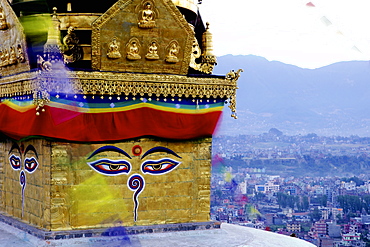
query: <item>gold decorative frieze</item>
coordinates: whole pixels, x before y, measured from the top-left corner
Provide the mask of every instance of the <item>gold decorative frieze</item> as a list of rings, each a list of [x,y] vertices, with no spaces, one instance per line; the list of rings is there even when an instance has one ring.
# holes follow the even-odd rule
[[[207,95],[214,97],[222,97],[232,94],[224,92],[238,89],[237,88],[236,82],[222,77],[217,78],[213,77],[206,78],[175,75],[151,74],[114,73],[112,72],[88,72],[80,71],[70,72],[64,71],[63,74],[69,83],[64,80],[59,80],[58,73],[51,71],[43,71],[42,74],[35,72],[26,73],[0,78],[0,97],[4,97],[17,96],[29,94],[32,90],[36,89],[37,80],[44,80],[47,87],[50,92],[57,91],[63,92],[63,84],[68,84],[70,84],[65,86],[74,90],[70,93],[97,94],[127,94],[133,94],[134,90],[130,89],[128,93],[127,88],[136,88],[138,91],[141,86],[144,88],[139,90],[147,94],[150,88],[156,88],[155,94],[163,94],[163,91],[171,91],[170,95],[184,94],[179,91],[186,88],[191,89],[192,93],[188,94],[194,97],[203,97]],[[199,93],[205,90],[200,88],[207,88],[215,92],[214,94],[207,93],[203,94]],[[173,90],[164,90],[164,88],[173,88]]]
[[[186,84],[164,83],[127,82],[114,81],[111,86],[107,87],[107,81],[87,80],[80,80],[81,92],[87,92],[87,94],[93,94],[126,95],[138,95],[142,96],[146,95],[150,96],[179,97],[190,97],[194,98],[198,97],[203,98],[203,97],[208,98],[212,97],[217,98],[228,98],[234,95],[234,88],[222,85],[206,85]]]
[[[150,74],[132,73],[125,73],[103,72],[93,72],[77,71],[75,72],[68,72],[68,77],[83,80],[87,79],[92,80],[124,81],[129,82],[129,81],[142,82],[165,83],[202,84],[235,86],[236,88],[236,83],[229,80],[227,80],[223,77],[194,77],[179,75]],[[47,75],[52,77],[53,73],[52,72]]]
[[[27,73],[19,74],[12,76],[0,78],[0,97],[11,97],[24,95],[28,95],[32,94],[35,89],[35,85],[36,77],[37,76],[36,72],[32,72],[34,73]]]
[[[87,72],[81,71],[73,72],[43,71],[42,73],[34,72],[0,78],[0,97],[10,97],[34,94],[35,92],[42,93],[35,99],[43,99],[47,98],[44,94],[47,92],[75,94],[96,95],[114,95],[118,96],[122,95],[127,96],[145,95],[152,96],[196,98],[221,98],[230,100],[230,107],[235,118],[237,81],[224,78],[225,77],[211,77],[207,78],[183,76],[179,75],[147,74],[126,73],[100,72]],[[60,80],[61,76],[66,79]]]

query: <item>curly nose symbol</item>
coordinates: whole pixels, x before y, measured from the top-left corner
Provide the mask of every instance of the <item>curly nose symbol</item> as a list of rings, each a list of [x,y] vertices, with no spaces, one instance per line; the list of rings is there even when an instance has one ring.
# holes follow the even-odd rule
[[[144,178],[141,175],[137,174],[133,174],[128,180],[127,185],[131,191],[134,191],[133,195],[134,207],[134,219],[135,223],[137,220],[138,212],[137,214],[139,204],[138,197],[139,195],[143,190],[145,186],[145,182]]]
[[[26,176],[24,171],[22,170],[20,173],[20,184],[22,187],[22,216],[23,218],[24,210],[24,192],[26,185]]]

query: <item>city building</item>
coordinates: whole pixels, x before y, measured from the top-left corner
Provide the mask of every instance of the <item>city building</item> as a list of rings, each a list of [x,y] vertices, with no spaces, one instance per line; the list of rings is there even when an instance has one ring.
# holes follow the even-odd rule
[[[327,225],[325,221],[323,220],[321,220],[314,223],[314,231],[319,237],[322,236],[326,236],[327,234]]]
[[[349,233],[347,234],[343,234],[342,237],[342,241],[338,242],[335,243],[334,246],[337,247],[351,246],[352,247],[356,246],[357,247],[365,247],[366,245],[366,243],[365,242],[361,240],[361,234],[359,233]]]
[[[332,238],[340,238],[341,236],[341,229],[340,225],[339,225],[334,222],[327,222],[327,232],[329,237]]]
[[[257,192],[266,193],[273,192],[271,193],[278,192],[280,189],[280,184],[279,186],[278,182],[272,181],[271,180],[269,181],[263,185],[255,185],[255,191]]]
[[[287,222],[286,227],[287,231],[290,232],[301,232],[301,224],[298,222]]]

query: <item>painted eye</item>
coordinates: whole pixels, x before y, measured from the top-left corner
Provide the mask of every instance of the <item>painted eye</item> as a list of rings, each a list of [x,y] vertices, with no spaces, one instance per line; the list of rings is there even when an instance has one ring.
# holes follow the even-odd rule
[[[90,166],[96,171],[104,175],[113,176],[119,175],[123,173],[129,174],[131,168],[131,164],[128,162],[124,160],[117,160],[101,159],[96,161],[86,163]]]
[[[9,158],[10,165],[11,165],[14,170],[19,170],[21,165],[21,161],[19,157],[14,155],[13,153]]]
[[[148,173],[154,175],[161,175],[169,172],[178,166],[181,162],[171,159],[167,158],[163,159],[157,160],[148,160],[144,162],[143,163],[141,168],[143,173]]]
[[[26,158],[24,162],[25,168],[26,171],[30,173],[32,173],[37,169],[38,165],[38,164],[37,160],[33,157],[29,158]]]

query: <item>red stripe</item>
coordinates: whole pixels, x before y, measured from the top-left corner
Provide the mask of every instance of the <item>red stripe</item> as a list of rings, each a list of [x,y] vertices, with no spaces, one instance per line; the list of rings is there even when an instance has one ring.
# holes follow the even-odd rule
[[[61,139],[71,141],[90,142],[115,141],[140,137],[145,136],[152,136],[169,139],[191,139],[201,137],[210,136],[214,133],[221,111],[199,114],[189,114],[166,112],[149,108],[142,108],[122,112],[102,113],[84,113],[76,114],[72,111],[46,106],[44,107],[46,111],[37,116],[34,109],[23,113],[14,110],[5,105],[0,105],[0,132],[10,137],[18,140],[30,136],[40,136]],[[64,121],[59,121],[61,116]]]

